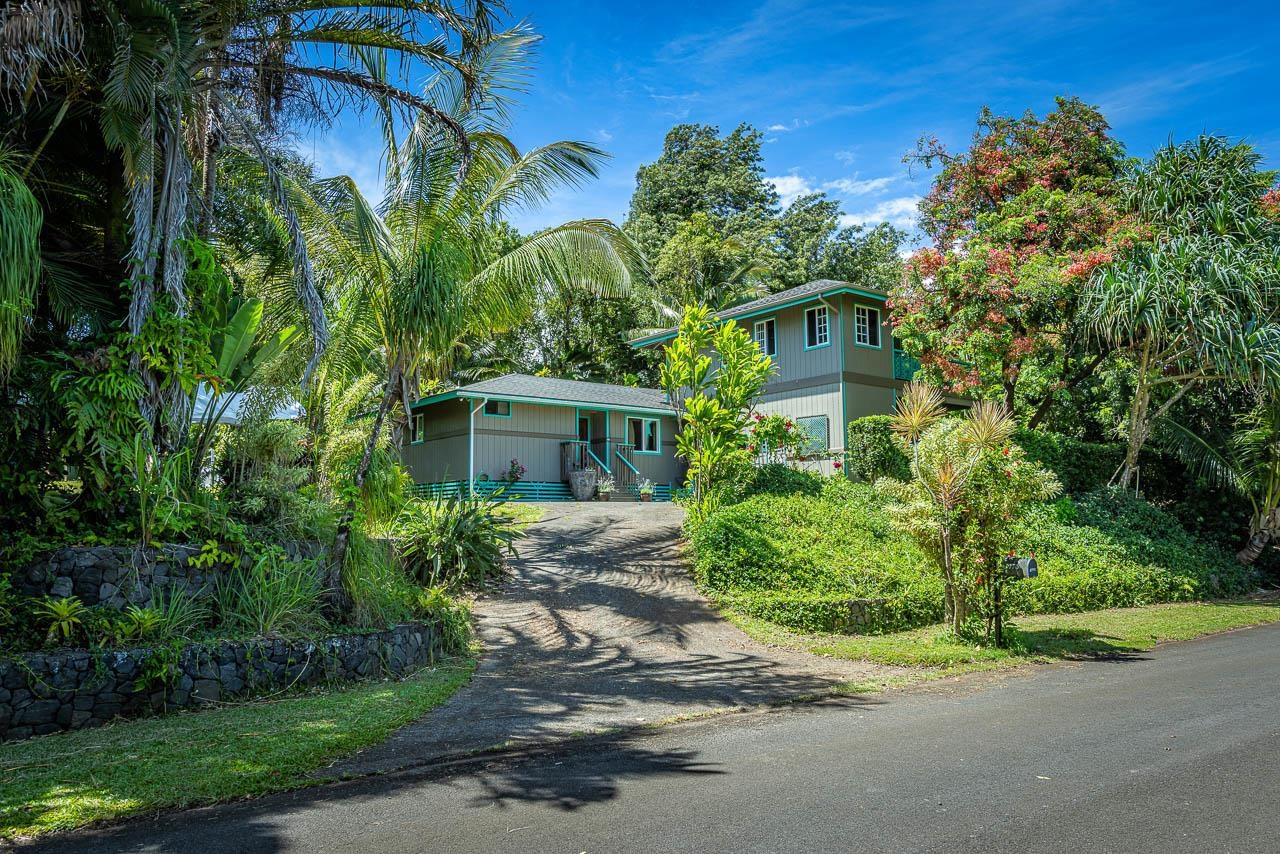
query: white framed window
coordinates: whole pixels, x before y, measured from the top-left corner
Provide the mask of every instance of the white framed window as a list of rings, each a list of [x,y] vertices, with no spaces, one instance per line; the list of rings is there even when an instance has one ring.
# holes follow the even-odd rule
[[[420,412],[411,415],[409,423],[410,441],[411,444],[418,444],[423,442],[425,438],[425,413]]]
[[[862,346],[878,348],[882,345],[880,333],[881,325],[880,313],[879,309],[858,305],[855,309],[855,343]]]
[[[635,453],[650,454],[660,453],[660,427],[658,419],[631,417],[627,417],[627,435],[634,448]]]
[[[830,343],[829,334],[829,313],[826,305],[808,309],[805,313],[805,348],[809,349],[826,346]]]
[[[777,353],[776,340],[776,326],[775,319],[771,318],[757,321],[753,325],[753,340],[760,348],[763,354],[776,358]]]
[[[806,440],[801,452],[805,455],[821,454],[827,452],[830,448],[829,422],[827,415],[800,417],[796,419],[796,427],[803,432]]]
[[[490,400],[485,402],[483,413],[485,416],[498,417],[511,417],[511,405],[510,401],[504,401]]]

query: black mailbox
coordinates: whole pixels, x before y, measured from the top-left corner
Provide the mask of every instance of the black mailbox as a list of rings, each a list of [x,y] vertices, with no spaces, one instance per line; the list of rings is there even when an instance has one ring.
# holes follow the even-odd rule
[[[1037,564],[1034,557],[1022,558],[1011,556],[1004,559],[1004,570],[1006,577],[1014,579],[1037,577]]]

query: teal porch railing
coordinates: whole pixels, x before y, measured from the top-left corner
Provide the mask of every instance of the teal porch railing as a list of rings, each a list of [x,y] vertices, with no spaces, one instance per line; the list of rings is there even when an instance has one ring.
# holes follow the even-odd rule
[[[895,380],[911,381],[920,368],[920,362],[903,351],[895,349],[893,353],[893,375]]]
[[[510,485],[503,481],[476,481],[474,487],[476,495],[489,495],[504,487],[503,499],[513,501],[572,501],[572,494],[567,484],[557,482],[523,481]],[[425,498],[459,496],[467,494],[467,481],[448,481],[437,483],[416,483],[411,489],[413,495]]]

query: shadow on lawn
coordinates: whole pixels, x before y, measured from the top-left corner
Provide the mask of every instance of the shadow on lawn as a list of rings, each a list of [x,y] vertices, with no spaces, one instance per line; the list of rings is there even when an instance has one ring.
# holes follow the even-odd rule
[[[1114,636],[1101,634],[1086,628],[1023,629],[1009,628],[1010,652],[1051,658],[1112,661],[1127,661],[1144,660],[1145,647],[1126,642]]]

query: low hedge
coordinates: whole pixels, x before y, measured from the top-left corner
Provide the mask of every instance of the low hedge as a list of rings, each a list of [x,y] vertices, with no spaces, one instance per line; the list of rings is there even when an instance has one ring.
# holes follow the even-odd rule
[[[820,496],[759,496],[720,509],[691,531],[696,578],[709,595],[730,608],[800,631],[848,631],[850,600],[884,600],[870,611],[864,631],[889,631],[938,622],[942,615],[942,584],[914,543],[891,528],[883,499],[866,485],[829,477]],[[1235,563],[1228,554],[1189,535],[1170,513],[1114,490],[1102,490],[1035,509],[1024,524],[1025,551],[1037,555],[1040,577],[1010,585],[1008,599],[1014,613],[1053,613],[1136,606],[1245,592],[1256,584],[1256,573]]]

